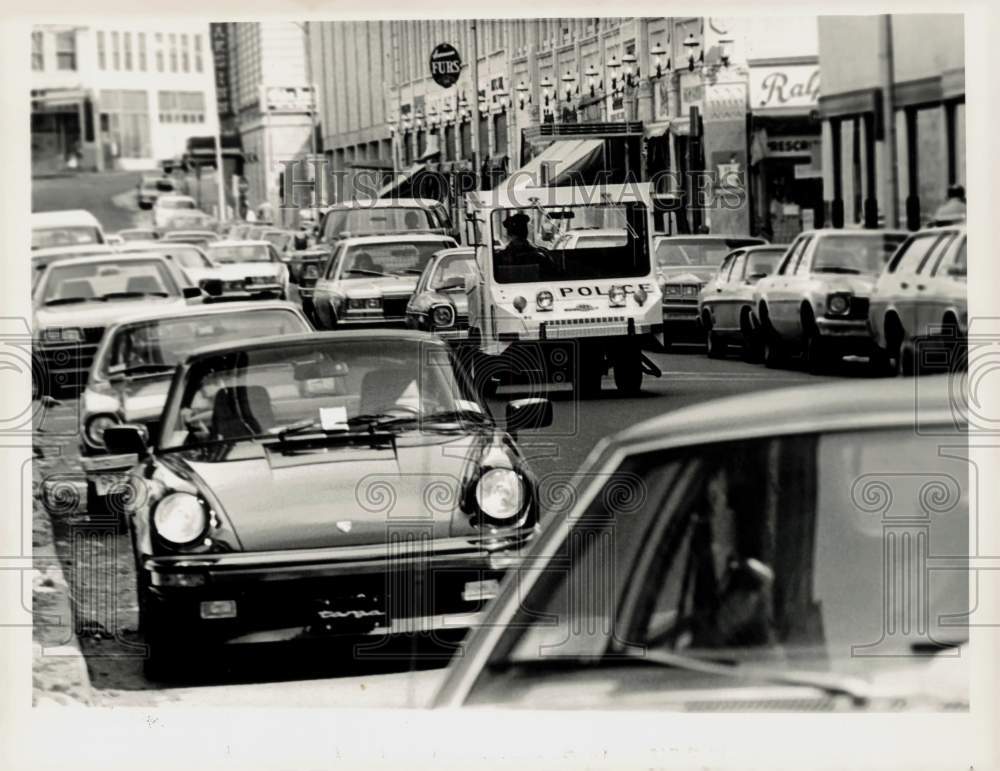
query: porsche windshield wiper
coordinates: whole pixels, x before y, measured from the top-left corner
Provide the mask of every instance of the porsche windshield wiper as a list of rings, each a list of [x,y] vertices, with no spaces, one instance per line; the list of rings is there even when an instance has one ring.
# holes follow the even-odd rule
[[[91,302],[97,302],[104,301],[105,297],[69,297],[52,299],[45,302],[45,306],[51,306],[69,304]]]
[[[866,682],[858,678],[833,674],[792,670],[772,670],[759,667],[748,667],[738,664],[722,664],[696,657],[652,648],[633,648],[625,649],[626,658],[666,667],[748,681],[811,688],[821,691],[831,696],[843,696],[849,698],[855,706],[864,707],[871,701],[871,688]]]
[[[102,300],[121,299],[145,297],[149,296],[164,297],[170,297],[169,293],[161,291],[122,291],[120,292],[106,293],[99,298]]]

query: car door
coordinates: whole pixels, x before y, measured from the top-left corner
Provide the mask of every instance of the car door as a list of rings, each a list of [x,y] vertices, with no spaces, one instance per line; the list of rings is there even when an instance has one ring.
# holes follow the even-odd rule
[[[739,251],[731,255],[730,264],[724,275],[720,277],[722,283],[717,294],[717,326],[721,331],[730,332],[738,331],[739,326],[738,315],[738,299],[737,292],[746,261],[746,251]]]
[[[733,254],[726,256],[717,271],[701,290],[701,300],[702,308],[707,309],[711,317],[713,328],[720,328],[721,320],[720,311],[722,305],[721,301],[726,282],[726,278],[731,267],[733,259]]]
[[[954,248],[957,244],[958,231],[951,231],[940,234],[938,239],[920,262],[913,278],[914,301],[913,305],[914,325],[914,335],[925,336],[934,333],[942,323],[945,312],[949,305],[946,289],[943,280],[938,278],[936,269],[944,262],[951,263],[954,258]],[[946,277],[946,269],[941,276]]]
[[[801,289],[804,285],[804,276],[801,272],[805,261],[805,256],[811,245],[816,239],[811,236],[801,236],[793,246],[788,256],[773,280],[768,307],[772,325],[779,334],[786,337],[799,335],[800,319],[799,307],[801,300]]]

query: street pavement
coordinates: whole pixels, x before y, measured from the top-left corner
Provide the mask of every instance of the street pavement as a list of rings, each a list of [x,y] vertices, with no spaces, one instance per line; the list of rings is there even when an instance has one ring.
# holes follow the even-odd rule
[[[142,643],[138,631],[131,547],[127,536],[107,536],[87,549],[75,548],[74,526],[87,523],[85,512],[51,518],[56,547],[63,557],[75,605],[76,625],[88,666],[95,704],[147,706],[155,704],[400,707],[425,704],[442,672],[440,647],[430,646],[418,672],[392,661],[355,662],[349,650],[327,648],[305,649],[292,645],[270,646],[223,654],[203,663],[190,682],[166,686],[146,680],[142,673]],[[868,376],[864,363],[845,363],[836,375],[816,376],[800,370],[771,370],[733,358],[709,360],[701,348],[692,346],[649,355],[663,373],[662,379],[646,378],[641,394],[633,398],[619,398],[609,377],[600,397],[576,402],[567,386],[549,388],[546,393],[554,403],[554,424],[543,432],[523,432],[518,439],[541,479],[573,473],[600,439],[643,420],[705,400],[785,386],[820,382],[836,377],[863,378]],[[32,200],[37,208],[88,208],[112,231],[141,221],[148,213],[135,210],[133,191],[138,173],[53,178],[37,181]],[[74,473],[78,462],[75,435],[77,402],[68,400],[45,411],[36,443],[46,457],[35,462],[35,482],[46,475]],[[526,395],[523,388],[502,387],[490,409],[502,416],[504,399]],[[47,516],[36,498],[35,517]]]

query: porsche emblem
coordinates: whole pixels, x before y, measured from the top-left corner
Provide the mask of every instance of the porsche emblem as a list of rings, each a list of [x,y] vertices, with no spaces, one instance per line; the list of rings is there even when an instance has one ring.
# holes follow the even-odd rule
[[[336,522],[336,525],[339,530],[345,533],[349,533],[352,529],[353,524],[351,520],[342,520]]]

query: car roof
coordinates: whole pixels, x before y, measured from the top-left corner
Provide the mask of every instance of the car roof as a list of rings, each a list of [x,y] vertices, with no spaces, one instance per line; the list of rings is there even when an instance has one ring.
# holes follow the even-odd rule
[[[885,379],[865,382],[861,389],[856,382],[837,382],[768,390],[707,401],[671,412],[627,428],[612,438],[610,444],[624,448],[646,445],[650,448],[687,445],[703,442],[828,430],[897,425],[953,423],[964,426],[965,412],[961,396],[953,390],[962,386],[947,375],[907,379]]]
[[[157,203],[167,200],[189,200],[195,203],[195,199],[191,196],[181,194],[173,193],[165,193],[157,198]]]
[[[31,216],[31,224],[33,228],[41,228],[53,226],[95,226],[100,227],[100,223],[90,211],[80,209],[34,212]]]
[[[391,234],[358,236],[354,236],[343,239],[339,243],[350,246],[354,245],[398,242],[403,241],[431,242],[454,241],[454,237],[439,233],[429,233],[422,231],[404,232],[395,232]]]
[[[177,317],[184,318],[195,316],[233,313],[242,311],[275,309],[296,311],[298,315],[302,315],[301,308],[297,305],[288,301],[272,300],[250,300],[187,306],[181,309],[175,307],[167,308],[155,308],[137,311],[121,318],[108,328],[109,332],[122,326],[145,321]]]
[[[953,232],[957,231],[963,234],[966,232],[966,223],[964,222],[957,223],[923,228],[919,229],[921,230],[911,232],[909,235],[915,235],[927,233],[932,233]]]
[[[577,229],[569,229],[562,234],[563,236],[574,235],[578,236],[591,235],[601,236],[612,235],[625,235],[625,228],[579,228]]]
[[[104,254],[98,255],[90,255],[70,258],[60,261],[58,265],[63,266],[69,264],[87,264],[104,262],[109,261],[136,261],[154,259],[167,260],[161,255],[156,254],[153,250],[139,252],[132,252],[110,251]]]
[[[826,236],[835,235],[868,236],[873,237],[890,235],[907,237],[911,235],[910,231],[899,229],[876,229],[854,228],[820,228],[803,231],[801,235],[806,236]]]
[[[271,336],[240,343],[231,342],[205,346],[191,352],[184,363],[189,366],[200,360],[242,351],[294,346],[325,341],[350,340],[380,340],[391,341],[400,340],[416,342],[423,342],[447,349],[448,344],[433,334],[413,330],[391,329],[369,329],[365,330],[344,330],[301,333],[303,334]]]
[[[79,245],[73,245],[50,247],[32,250],[31,255],[32,259],[52,256],[75,256],[112,255],[120,253],[116,246],[105,244],[83,244]]]

